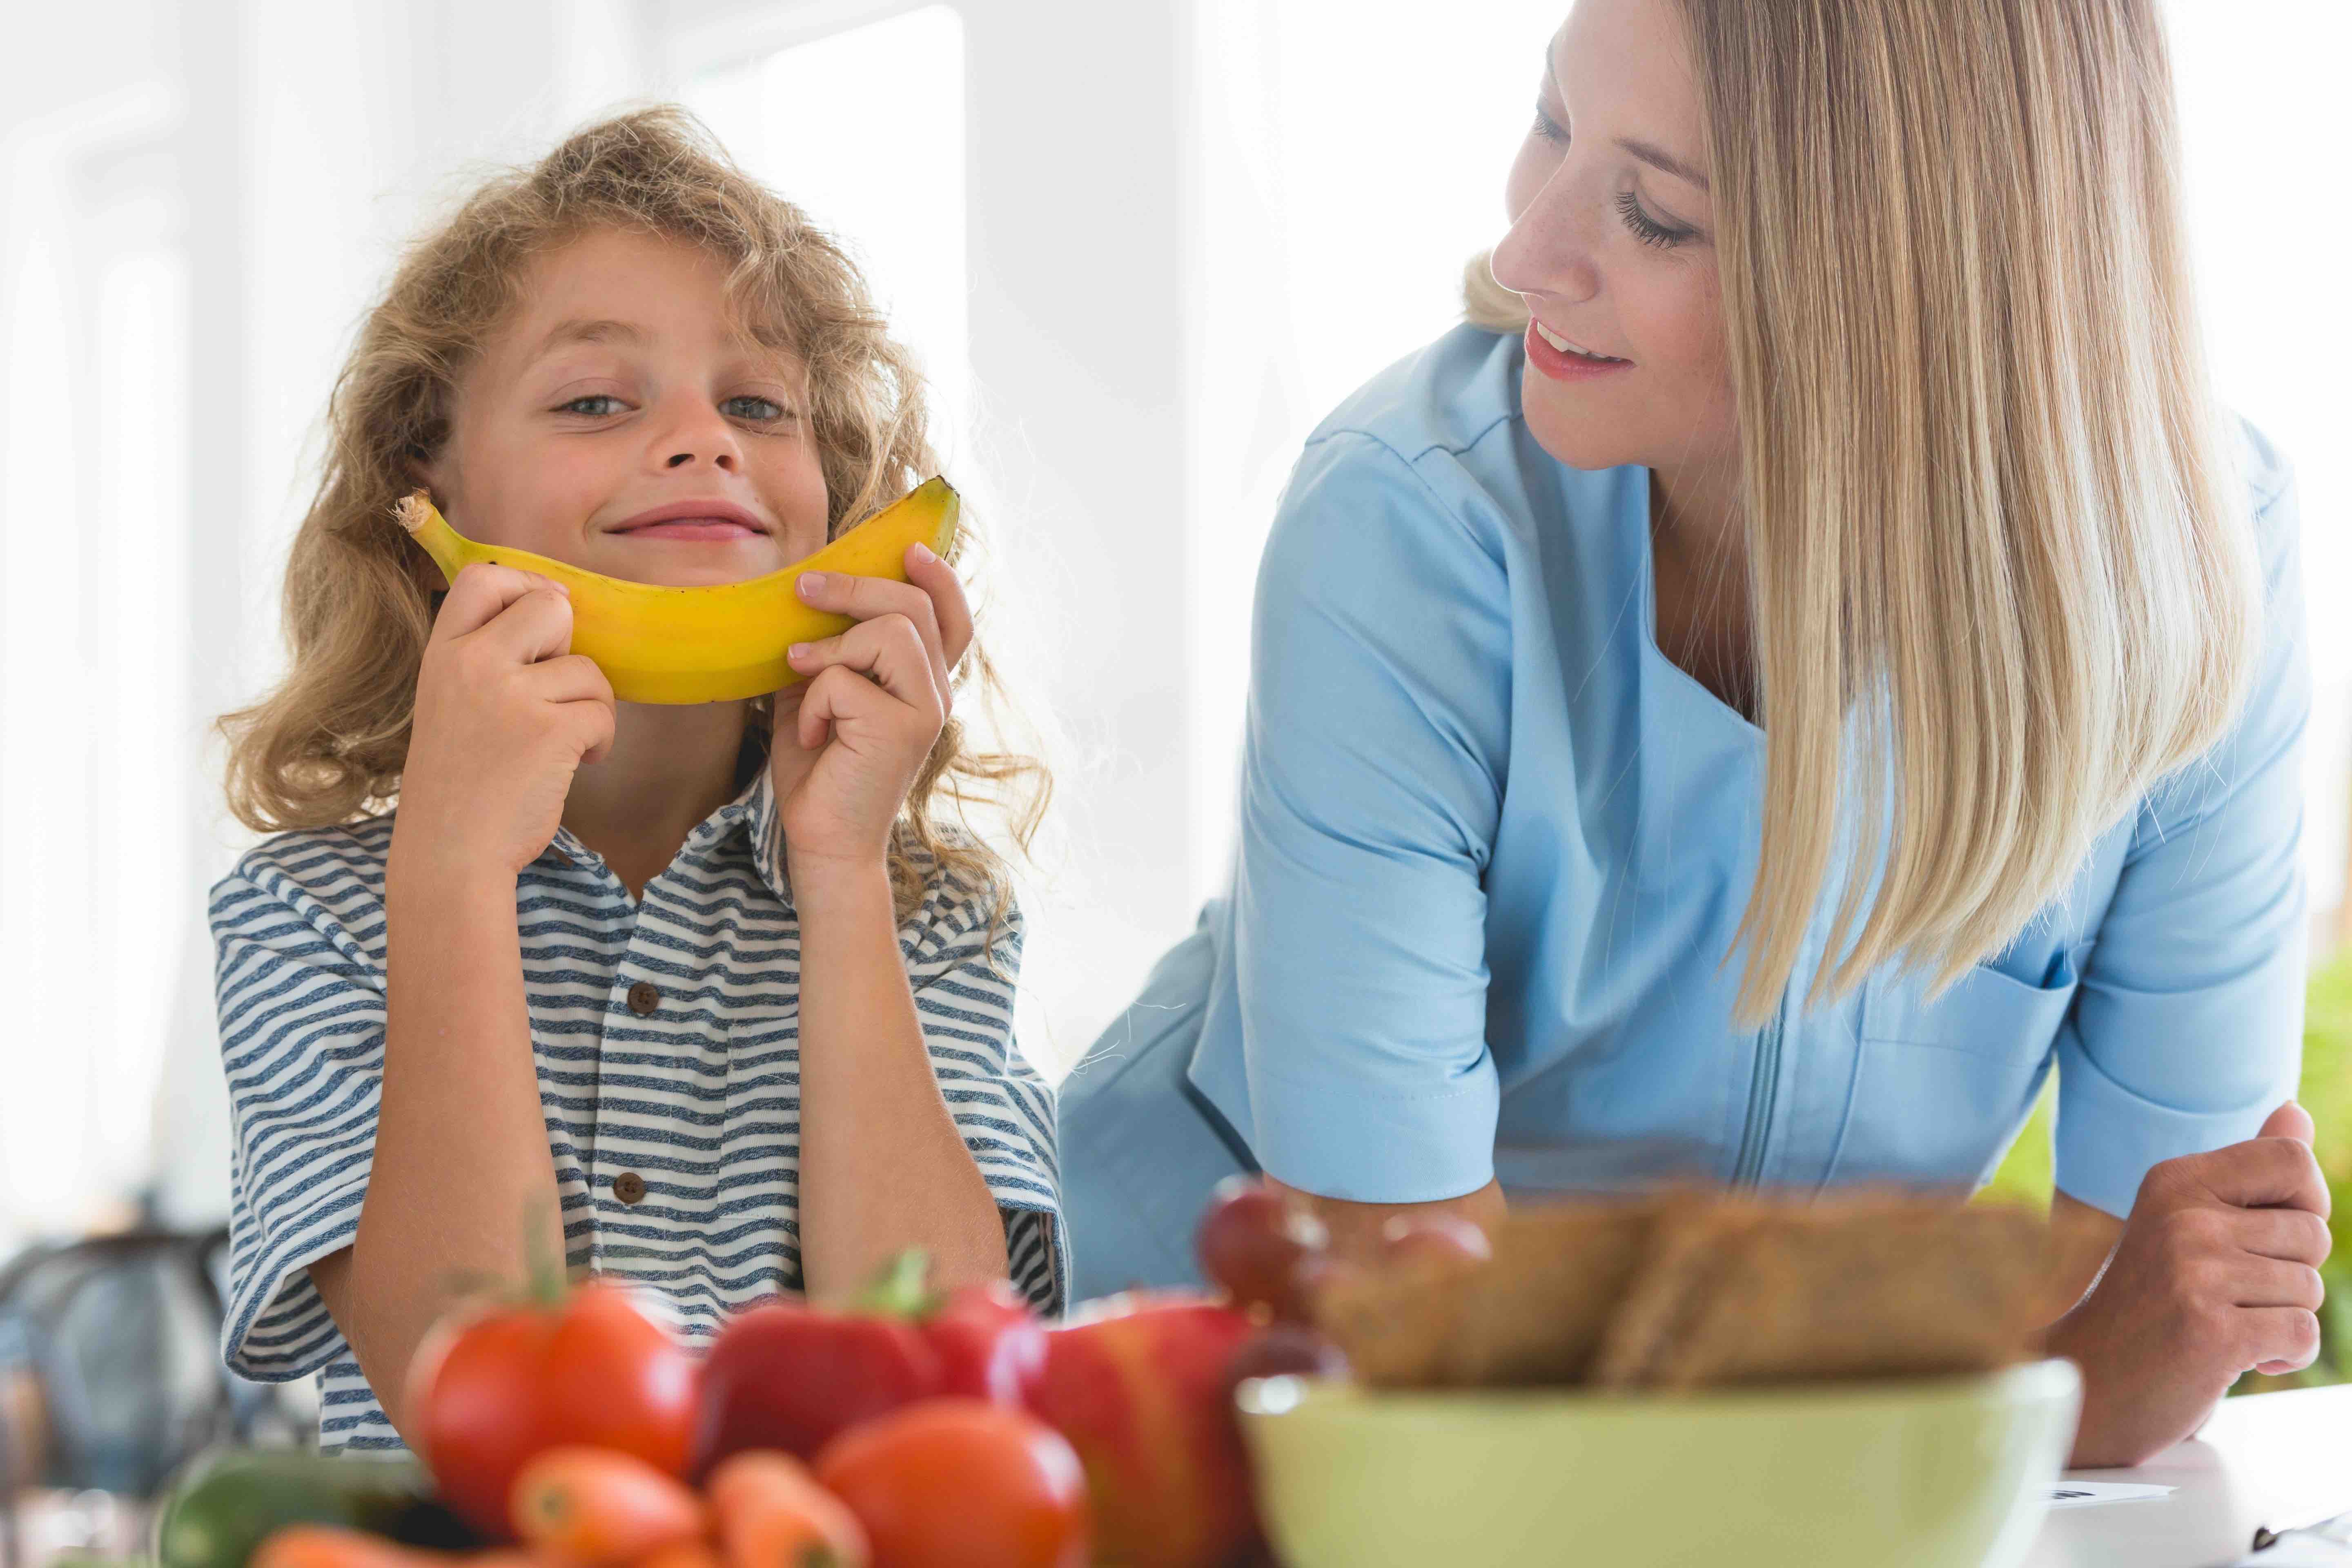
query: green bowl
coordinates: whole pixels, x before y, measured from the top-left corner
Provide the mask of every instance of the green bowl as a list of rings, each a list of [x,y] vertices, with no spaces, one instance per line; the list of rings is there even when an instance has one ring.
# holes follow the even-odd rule
[[[2028,1551],[2073,1437],[2081,1385],[2073,1363],[2052,1359],[1979,1376],[1675,1395],[1614,1395],[1580,1390],[1379,1393],[1287,1377],[1245,1382],[1237,1394],[1267,1531],[1287,1568],[1470,1568],[1478,1564],[1736,1564],[1745,1568],[2005,1568]]]

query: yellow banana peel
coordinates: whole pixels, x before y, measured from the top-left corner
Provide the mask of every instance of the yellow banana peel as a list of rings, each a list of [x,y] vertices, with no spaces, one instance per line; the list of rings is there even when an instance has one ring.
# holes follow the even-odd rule
[[[960,518],[960,497],[943,479],[934,478],[805,559],[771,574],[736,584],[691,586],[649,584],[612,578],[520,549],[481,543],[461,536],[421,491],[400,502],[397,520],[453,584],[462,567],[478,562],[501,564],[547,576],[568,588],[573,612],[572,651],[590,657],[605,674],[620,701],[674,705],[739,700],[773,693],[803,679],[785,660],[790,646],[839,635],[854,623],[846,616],[816,611],[800,601],[795,585],[803,573],[818,572],[905,581],[904,556],[908,546],[920,542],[943,558],[950,553]]]

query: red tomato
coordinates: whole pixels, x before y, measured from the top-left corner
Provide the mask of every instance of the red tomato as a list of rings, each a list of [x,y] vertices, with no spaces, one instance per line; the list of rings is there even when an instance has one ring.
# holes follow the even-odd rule
[[[408,1378],[406,1422],[412,1437],[449,1505],[477,1529],[497,1541],[512,1539],[507,1510],[516,1477],[533,1457],[554,1447],[582,1446],[619,1450],[673,1476],[684,1477],[689,1461],[696,1414],[694,1362],[616,1286],[591,1283],[573,1289],[560,1304],[503,1306],[445,1320],[422,1345]]]
[[[1023,1413],[975,1399],[939,1399],[920,1402],[845,1432],[820,1455],[816,1478],[856,1513],[871,1538],[875,1568],[1087,1568],[1090,1533],[1084,1472],[1076,1453],[1057,1432]]]

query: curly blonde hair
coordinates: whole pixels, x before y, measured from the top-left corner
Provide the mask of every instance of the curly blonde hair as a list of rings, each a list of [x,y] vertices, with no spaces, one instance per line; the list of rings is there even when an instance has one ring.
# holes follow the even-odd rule
[[[690,112],[667,104],[621,114],[581,129],[533,166],[506,171],[474,191],[450,219],[410,246],[381,302],[369,313],[330,397],[324,471],[290,549],[282,601],[291,673],[267,698],[218,721],[229,745],[226,793],[236,818],[259,832],[331,826],[380,815],[395,804],[409,744],[417,679],[441,584],[437,570],[394,521],[394,509],[446,439],[457,383],[507,316],[533,258],[599,228],[649,233],[699,247],[730,265],[729,291],[744,326],[759,342],[794,353],[807,366],[811,421],[830,499],[828,539],[898,499],[933,472],[924,383],[909,353],[892,339],[852,258],[801,210],[740,170]],[[949,720],[909,794],[894,834],[889,866],[902,916],[942,874],[990,891],[1001,919],[1010,897],[1005,866],[964,819],[971,804],[1000,811],[1015,844],[1027,849],[1050,796],[1050,776],[1032,756],[970,750],[961,721]],[[964,684],[989,703],[1003,696],[992,665],[976,639],[961,668]],[[761,699],[751,729],[764,755],[773,704]],[[965,562],[975,542],[968,509],[951,559]]]

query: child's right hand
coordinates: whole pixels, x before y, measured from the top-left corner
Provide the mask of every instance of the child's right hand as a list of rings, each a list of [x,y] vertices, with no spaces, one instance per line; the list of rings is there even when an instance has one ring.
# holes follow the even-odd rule
[[[443,602],[422,660],[395,824],[395,848],[404,863],[456,874],[517,876],[554,837],[577,766],[603,760],[614,736],[614,697],[606,677],[590,658],[569,652],[573,616],[567,593],[551,580],[510,567],[478,563],[463,568]]]

